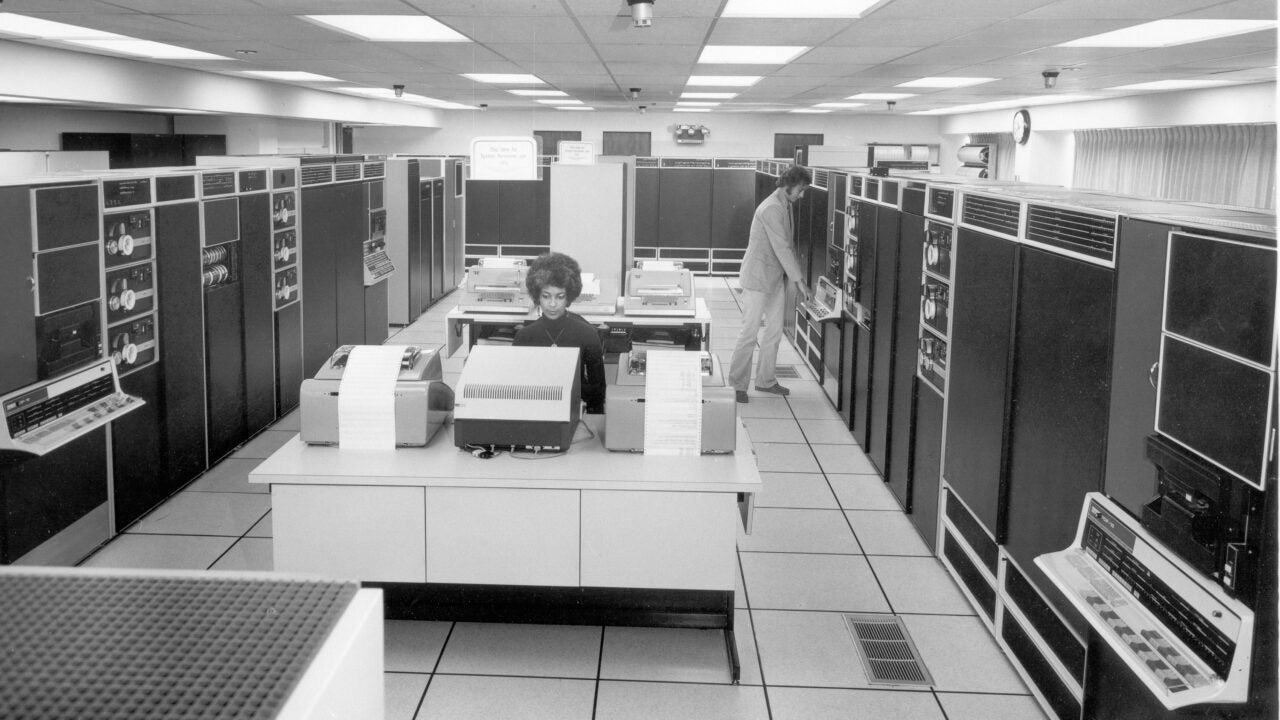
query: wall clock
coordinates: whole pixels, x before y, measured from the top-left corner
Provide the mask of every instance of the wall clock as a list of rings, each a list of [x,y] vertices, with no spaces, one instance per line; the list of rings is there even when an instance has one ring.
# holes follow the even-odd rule
[[[1019,144],[1024,144],[1028,141],[1031,127],[1031,121],[1029,111],[1025,109],[1021,109],[1014,114],[1012,124],[1012,133],[1015,141]]]

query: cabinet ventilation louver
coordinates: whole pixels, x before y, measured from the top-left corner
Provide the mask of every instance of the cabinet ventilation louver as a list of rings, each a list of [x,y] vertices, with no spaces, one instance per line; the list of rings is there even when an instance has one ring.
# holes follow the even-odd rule
[[[470,383],[463,386],[463,399],[510,400],[558,401],[563,399],[564,388],[560,386],[550,386],[480,383]]]
[[[964,195],[961,223],[989,230],[1004,235],[1016,238],[1019,234],[1021,221],[1020,212],[1020,202],[977,195]]]
[[[302,186],[330,183],[333,179],[333,165],[320,165],[302,165],[300,168],[300,178]]]
[[[1028,209],[1028,218],[1025,239],[1032,242],[1065,250],[1113,264],[1115,259],[1116,221],[1114,217],[1100,216],[1067,209],[1048,206],[1030,205]]]
[[[818,169],[813,171],[813,183],[814,187],[825,189],[829,188],[829,171]]]
[[[356,163],[334,165],[334,181],[341,181],[357,180],[361,178],[361,165]]]
[[[848,183],[848,194],[852,196],[861,197],[862,195],[862,190],[863,178],[860,176],[851,176]]]
[[[363,164],[363,178],[376,178],[385,176],[385,163],[381,162],[369,162]]]

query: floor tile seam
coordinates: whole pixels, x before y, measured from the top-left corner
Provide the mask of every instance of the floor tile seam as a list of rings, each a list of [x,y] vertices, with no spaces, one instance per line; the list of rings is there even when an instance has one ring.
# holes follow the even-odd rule
[[[271,539],[270,537],[248,536],[247,533],[243,534],[194,533],[156,532],[149,532],[133,530],[127,530],[118,534],[116,538],[127,535],[159,537],[197,537],[220,538],[229,538],[242,539],[246,537],[250,537],[254,539]],[[253,523],[261,522],[261,517]]]
[[[225,549],[205,570],[211,570],[222,558],[227,556],[231,551],[235,547],[243,540],[250,536],[247,534],[252,531],[271,511],[269,507],[257,520],[250,524],[246,531],[242,534]],[[259,540],[264,538],[255,538]]]
[[[183,493],[198,493],[212,495],[239,495],[256,496],[269,494],[269,490],[265,492],[251,492],[240,490],[205,490],[188,488],[180,492]]]
[[[773,683],[765,687],[772,687],[782,689],[805,690],[846,690],[924,694],[930,692],[930,688],[918,687],[911,687],[899,685],[892,686],[868,685],[804,685],[780,683]]]
[[[722,682],[715,682],[669,679],[610,677],[601,677],[600,682],[632,683],[637,684],[662,684],[688,686],[723,687],[764,687],[764,683],[733,683],[727,678]]]
[[[599,679],[587,676],[551,675],[539,675],[504,672],[487,673],[483,672],[452,672],[445,670],[438,670],[431,673],[432,678],[443,677],[503,678],[553,680],[566,680],[597,684]]]
[[[805,551],[769,550],[755,550],[739,548],[739,553],[746,553],[760,555],[795,555],[818,556],[831,556],[842,557],[849,556],[864,557],[864,553],[830,552]]]
[[[426,684],[420,696],[417,704],[411,717],[416,720],[425,702],[425,698],[433,683],[438,672],[446,650],[451,639],[457,624],[456,622],[450,622],[449,628],[437,654]]]

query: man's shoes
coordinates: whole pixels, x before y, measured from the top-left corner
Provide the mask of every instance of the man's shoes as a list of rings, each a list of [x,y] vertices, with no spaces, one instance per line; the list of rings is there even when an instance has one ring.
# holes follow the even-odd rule
[[[739,391],[735,391],[735,398],[737,403],[741,403],[745,404],[749,402],[748,392],[741,390],[737,390]]]
[[[789,395],[790,391],[789,389],[779,384],[768,387],[758,386],[760,385],[755,386],[755,390],[762,392],[769,393],[781,396],[785,396]]]

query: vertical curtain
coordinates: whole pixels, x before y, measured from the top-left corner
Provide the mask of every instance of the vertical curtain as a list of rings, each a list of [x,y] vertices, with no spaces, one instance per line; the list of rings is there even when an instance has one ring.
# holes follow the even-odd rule
[[[1076,188],[1102,190],[1160,199],[1189,201],[1274,210],[1276,206],[1276,124],[1257,124],[1188,126],[1158,128],[1086,130],[1077,132],[1073,184]]]

